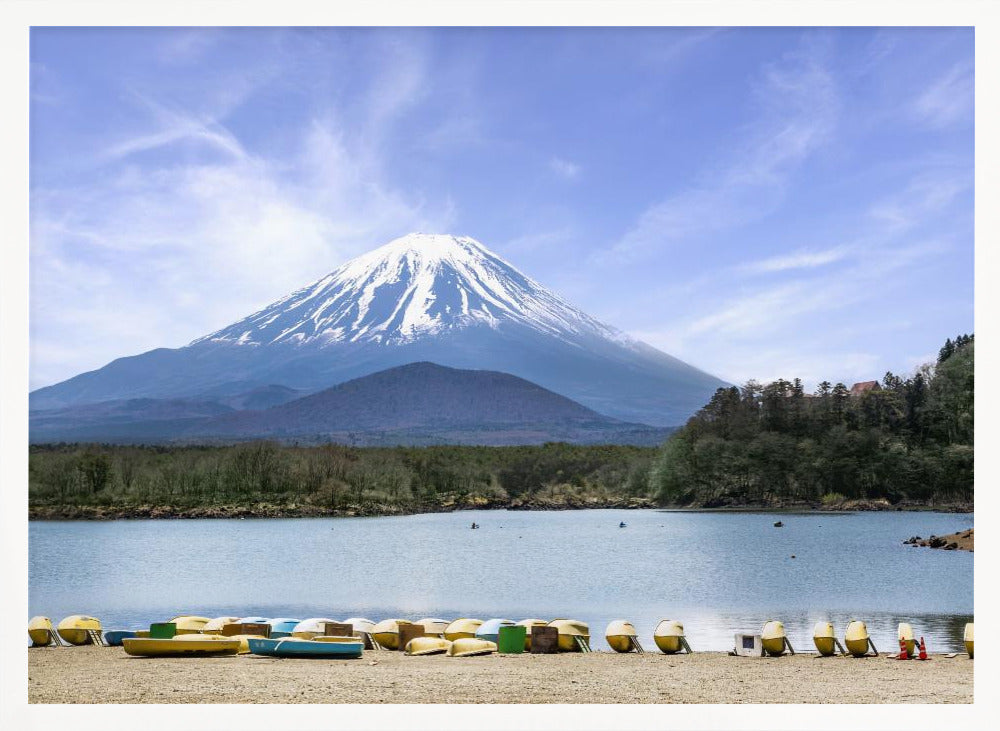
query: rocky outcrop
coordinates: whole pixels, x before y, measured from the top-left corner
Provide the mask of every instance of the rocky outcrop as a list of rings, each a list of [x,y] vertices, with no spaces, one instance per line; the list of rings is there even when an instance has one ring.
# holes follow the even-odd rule
[[[939,548],[945,550],[966,550],[972,552],[974,551],[974,529],[968,529],[968,530],[942,536],[931,535],[929,538],[925,539],[919,536],[913,536],[903,542],[904,544],[919,547]]]

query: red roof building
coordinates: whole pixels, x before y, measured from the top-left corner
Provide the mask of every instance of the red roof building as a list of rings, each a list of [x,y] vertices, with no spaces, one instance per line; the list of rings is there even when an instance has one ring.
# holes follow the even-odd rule
[[[867,381],[855,383],[850,390],[850,396],[860,396],[870,391],[877,390],[881,390],[879,383],[873,380],[871,381]]]

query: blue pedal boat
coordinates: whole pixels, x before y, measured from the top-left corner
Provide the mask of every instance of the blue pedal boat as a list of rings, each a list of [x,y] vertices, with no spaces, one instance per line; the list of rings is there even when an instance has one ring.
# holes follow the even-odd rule
[[[280,617],[271,619],[267,622],[271,627],[270,634],[270,638],[283,638],[291,636],[294,629],[302,619]]]
[[[499,629],[503,626],[514,626],[514,622],[508,619],[494,618],[483,622],[475,632],[475,637],[479,639],[483,639],[494,643],[498,642]]]
[[[363,651],[363,642],[359,640],[355,642],[325,642],[295,638],[267,639],[247,638],[250,654],[286,658],[301,657],[345,659],[354,659],[362,657]]]
[[[123,646],[123,639],[130,638],[135,638],[137,635],[135,630],[108,630],[103,633],[103,638],[108,646]]]

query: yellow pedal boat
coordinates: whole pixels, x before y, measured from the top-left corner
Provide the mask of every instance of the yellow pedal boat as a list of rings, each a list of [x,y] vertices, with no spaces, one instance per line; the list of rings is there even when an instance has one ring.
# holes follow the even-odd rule
[[[431,637],[443,638],[445,631],[451,622],[437,618],[423,618],[414,623],[423,626],[426,636]]]
[[[401,625],[406,625],[413,624],[408,620],[396,618],[381,620],[371,629],[371,633],[375,640],[382,648],[390,650],[399,650],[399,629]]]
[[[180,615],[166,621],[175,624],[177,635],[202,633],[206,625],[213,620],[211,618],[191,615]]]
[[[50,645],[53,641],[54,628],[50,618],[42,616],[31,617],[28,626],[28,634],[33,646],[37,647]]]
[[[327,623],[337,623],[337,620],[326,618],[308,618],[301,621],[293,627],[291,634],[292,637],[303,639],[312,639],[325,634]]]
[[[217,635],[190,634],[176,636],[169,639],[127,638],[123,639],[123,646],[127,654],[134,656],[149,657],[180,656],[202,656],[235,655],[239,653],[242,645],[247,640]]]
[[[675,654],[684,649],[684,627],[679,621],[663,619],[654,630],[654,641],[662,653],[667,654]]]
[[[95,630],[100,631],[102,628],[100,620],[96,618],[84,615],[72,615],[60,621],[57,627],[57,631],[59,635],[65,642],[75,645],[82,645],[90,643],[90,638],[88,634],[88,630]]]
[[[549,622],[548,626],[556,627],[559,632],[558,644],[560,651],[569,652],[577,652],[581,651],[580,644],[578,638],[589,644],[590,633],[588,624],[578,620],[558,618]]]
[[[787,636],[782,622],[775,620],[770,620],[764,624],[761,634],[762,647],[766,654],[777,657],[783,655],[786,648]]]
[[[251,634],[237,634],[239,635],[223,636],[219,636],[223,639],[230,640],[235,640],[239,642],[238,654],[250,654],[249,639],[266,639],[263,635]],[[182,639],[187,640],[195,639],[191,636],[186,636]]]
[[[211,619],[203,625],[201,631],[205,633],[220,633],[225,625],[228,624],[238,623],[239,617],[217,617]]]
[[[483,624],[483,620],[468,618],[459,618],[450,623],[445,629],[443,634],[445,639],[452,641],[469,638],[474,638],[476,630]]]
[[[973,659],[974,653],[974,623],[970,622],[965,625],[964,632],[964,642],[966,650],[970,659]]]
[[[376,623],[369,619],[360,617],[354,617],[343,620],[343,623],[352,625],[355,637],[360,637],[365,633],[371,633]]]
[[[548,626],[548,620],[538,619],[533,619],[529,618],[516,622],[517,626],[526,626],[525,650],[530,652],[531,646],[531,629],[535,626]]]
[[[867,655],[869,650],[870,640],[866,625],[863,621],[853,620],[848,625],[845,632],[845,645],[848,652],[855,657],[863,657]]]
[[[630,622],[623,620],[614,620],[606,627],[605,637],[608,644],[615,651],[621,653],[625,653],[633,651],[637,635],[635,628]]]
[[[909,656],[913,657],[917,648],[917,644],[914,635],[913,629],[909,623],[902,622],[898,624],[897,635],[897,643],[902,642],[905,646],[906,651]]]
[[[491,641],[474,638],[463,637],[452,642],[447,650],[447,655],[454,657],[463,657],[490,654],[497,651],[497,645]]]
[[[821,656],[832,656],[836,654],[836,638],[833,623],[821,621],[814,626],[813,637],[816,648]]]
[[[425,636],[411,639],[404,648],[405,654],[413,656],[447,653],[452,645],[451,641],[438,637]]]

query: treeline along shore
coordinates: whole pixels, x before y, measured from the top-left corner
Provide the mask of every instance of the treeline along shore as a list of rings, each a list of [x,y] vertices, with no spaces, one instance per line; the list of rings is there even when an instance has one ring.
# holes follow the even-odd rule
[[[337,515],[387,515],[475,508],[544,509],[656,507],[804,509],[973,509],[974,338],[964,335],[946,342],[936,361],[904,379],[887,372],[882,380],[854,385],[821,383],[813,394],[806,394],[798,380],[724,388],[661,447],[552,445],[511,447],[444,446],[366,448],[331,445],[308,447],[259,442],[220,446],[33,445],[29,457],[29,512],[32,519],[66,519],[204,517],[280,517]]]

